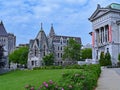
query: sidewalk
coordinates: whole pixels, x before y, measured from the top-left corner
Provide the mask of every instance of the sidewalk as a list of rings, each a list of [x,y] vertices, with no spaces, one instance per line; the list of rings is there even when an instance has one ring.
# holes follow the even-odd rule
[[[106,68],[102,69],[102,72],[100,77],[98,81],[98,88],[97,86],[96,90],[120,90],[120,68]]]

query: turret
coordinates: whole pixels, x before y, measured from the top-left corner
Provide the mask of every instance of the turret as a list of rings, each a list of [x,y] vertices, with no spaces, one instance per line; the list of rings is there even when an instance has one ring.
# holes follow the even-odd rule
[[[51,24],[51,27],[49,35],[51,37],[55,36],[54,27],[53,29],[53,24]]]

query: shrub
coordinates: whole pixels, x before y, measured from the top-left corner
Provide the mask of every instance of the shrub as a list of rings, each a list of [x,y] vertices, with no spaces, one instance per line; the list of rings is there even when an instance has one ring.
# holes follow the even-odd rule
[[[101,66],[105,66],[112,65],[110,53],[108,51],[104,56],[104,52],[101,52],[100,57],[100,58],[99,62]]]
[[[118,59],[120,63],[120,54],[119,52]]]
[[[110,53],[108,51],[105,55],[105,64],[106,66],[111,65],[112,65]]]
[[[104,62],[105,59],[104,52],[101,52],[100,57],[100,58],[99,62],[101,66],[105,66],[105,60]]]
[[[62,86],[66,89],[64,90],[69,90],[67,89],[70,84],[73,88],[72,90],[92,90],[96,87],[97,83],[97,79],[99,78],[101,71],[100,66],[98,65],[87,65],[85,66],[84,67],[84,68],[80,70],[78,69],[74,70],[70,70],[67,72],[63,73],[61,81],[60,81]]]

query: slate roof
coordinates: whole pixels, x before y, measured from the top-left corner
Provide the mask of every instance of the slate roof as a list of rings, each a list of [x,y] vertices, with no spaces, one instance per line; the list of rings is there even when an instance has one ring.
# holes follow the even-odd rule
[[[8,35],[2,22],[1,20],[0,27],[0,36],[7,36]]]

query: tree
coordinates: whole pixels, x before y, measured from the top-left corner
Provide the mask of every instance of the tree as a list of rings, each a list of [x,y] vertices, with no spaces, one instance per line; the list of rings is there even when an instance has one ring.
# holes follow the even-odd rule
[[[104,52],[101,52],[100,57],[100,58],[99,62],[101,66],[105,66],[112,65],[110,53],[108,51],[104,56]]]
[[[101,51],[100,58],[99,62],[101,66],[105,66],[105,59],[104,52],[102,52]]]
[[[81,59],[92,59],[92,49],[90,48],[84,48],[86,49],[82,49],[81,52]]]
[[[108,65],[112,65],[110,53],[108,51],[105,55],[105,65],[107,66]]]
[[[54,61],[54,57],[52,53],[49,54],[43,57],[43,60],[46,66],[48,66],[53,65]]]
[[[119,52],[118,59],[120,63],[120,54]]]
[[[4,49],[2,45],[0,47],[0,68],[4,67],[5,66],[5,62],[3,61],[4,53]]]
[[[120,52],[118,55],[118,60],[117,64],[120,68]]]
[[[65,48],[64,46],[64,51],[63,58],[64,60],[67,59],[74,61],[80,60],[80,53],[81,45],[71,38],[71,39],[68,40],[68,44]]]
[[[23,64],[27,64],[28,57],[28,53],[29,51],[28,47],[20,47],[20,48],[15,50],[14,52],[9,55],[9,61],[15,63]]]

